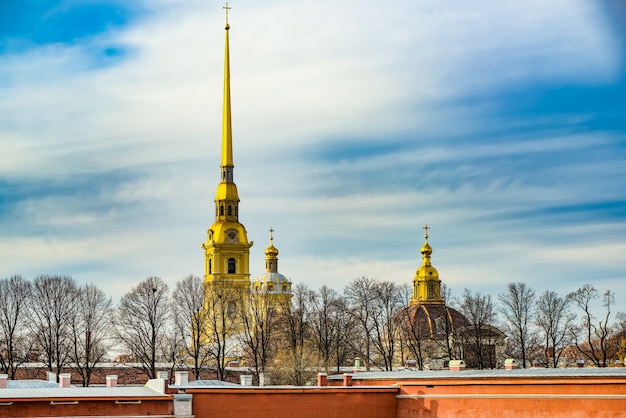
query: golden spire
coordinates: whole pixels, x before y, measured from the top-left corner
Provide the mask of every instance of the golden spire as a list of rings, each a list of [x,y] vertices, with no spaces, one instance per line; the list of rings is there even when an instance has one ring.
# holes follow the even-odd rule
[[[231,112],[230,87],[229,47],[229,32],[230,27],[228,21],[228,11],[231,9],[226,1],[226,6],[224,8],[226,12],[225,37],[225,49],[224,72],[224,86],[223,109],[222,145],[222,160],[221,165],[223,169],[223,177],[226,166],[231,168],[226,170],[231,176],[227,175],[221,180],[231,182],[232,180],[233,155],[232,150],[232,135]]]

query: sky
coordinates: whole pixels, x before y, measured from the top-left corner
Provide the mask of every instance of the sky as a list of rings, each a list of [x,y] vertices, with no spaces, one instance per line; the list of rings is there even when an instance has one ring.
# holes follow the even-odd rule
[[[550,289],[563,296],[587,283],[616,293],[617,311],[626,308],[626,5],[620,0],[433,1],[395,0],[384,3],[366,0],[292,2],[232,0],[229,5],[234,174],[241,200],[239,216],[252,241],[251,277],[262,275],[271,226],[279,256],[279,272],[316,290],[325,285],[340,291],[353,279],[364,276],[410,284],[420,263],[424,224],[428,224],[433,264],[454,296],[466,289],[498,296],[509,282],[524,282],[539,294]],[[214,219],[214,197],[219,178],[225,17],[222,2],[207,0],[0,0],[0,277],[68,274],[81,283],[95,283],[115,300],[148,276],[160,276],[172,287],[187,274],[204,275],[202,244]]]

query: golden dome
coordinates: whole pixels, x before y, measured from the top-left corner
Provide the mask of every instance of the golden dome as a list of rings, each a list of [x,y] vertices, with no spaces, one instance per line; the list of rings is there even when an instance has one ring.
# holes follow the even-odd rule
[[[425,304],[445,304],[444,300],[441,294],[441,284],[438,272],[436,268],[432,266],[431,259],[432,249],[428,243],[428,225],[424,225],[424,229],[426,232],[424,236],[425,242],[421,248],[422,260],[422,264],[417,268],[413,282],[413,294],[410,305]]]
[[[270,246],[266,248],[264,253],[265,253],[266,256],[271,256],[275,257],[278,256],[279,252],[273,245],[274,244],[270,244]]]
[[[276,249],[273,245],[273,234],[274,230],[271,226],[269,230],[270,234],[270,245],[266,248],[265,253],[266,256],[276,257],[279,253],[278,249]]]

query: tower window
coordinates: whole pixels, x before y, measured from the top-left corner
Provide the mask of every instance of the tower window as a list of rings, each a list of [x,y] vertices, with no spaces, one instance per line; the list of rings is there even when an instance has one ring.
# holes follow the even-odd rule
[[[236,272],[236,262],[235,258],[229,258],[228,261],[228,274],[235,274]]]
[[[223,216],[224,214],[224,206],[222,206],[224,205],[220,206],[220,216]]]
[[[229,205],[228,208],[228,215],[231,216],[232,214],[232,206]]]
[[[212,274],[212,259],[209,259],[208,269],[208,273],[211,274]]]

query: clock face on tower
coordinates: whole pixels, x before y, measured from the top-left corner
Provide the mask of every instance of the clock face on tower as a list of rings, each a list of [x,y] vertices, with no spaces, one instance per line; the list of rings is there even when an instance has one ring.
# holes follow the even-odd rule
[[[231,230],[226,231],[226,240],[224,240],[228,243],[235,244],[239,243],[238,234],[237,230],[233,229],[229,229]]]

